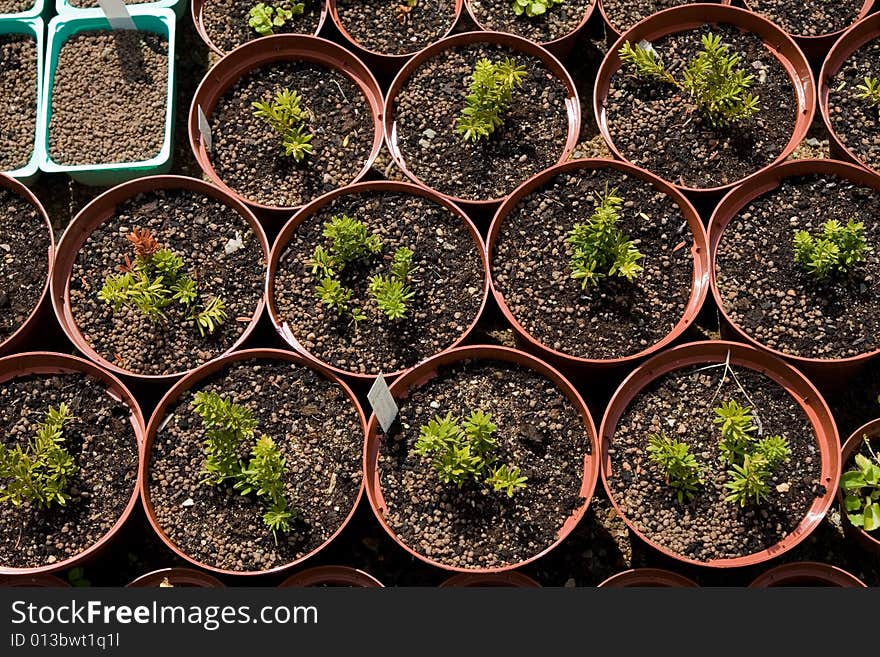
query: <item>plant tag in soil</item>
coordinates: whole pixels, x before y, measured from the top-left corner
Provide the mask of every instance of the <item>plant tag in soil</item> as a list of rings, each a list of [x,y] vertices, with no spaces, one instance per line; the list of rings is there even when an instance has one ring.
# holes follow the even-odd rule
[[[368,399],[384,433],[387,433],[394,421],[398,413],[398,407],[381,372],[377,377],[367,395]]]
[[[212,151],[212,140],[211,129],[206,116],[203,111],[200,105],[197,108],[197,115],[198,127],[204,141],[205,147],[208,152]]]
[[[110,25],[113,30],[138,30],[123,0],[98,0],[101,8]]]

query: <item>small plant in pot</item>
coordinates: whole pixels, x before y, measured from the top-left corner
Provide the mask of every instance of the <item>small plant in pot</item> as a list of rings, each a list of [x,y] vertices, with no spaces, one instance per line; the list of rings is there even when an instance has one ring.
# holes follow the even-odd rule
[[[613,42],[623,33],[630,29],[637,23],[651,15],[663,10],[687,4],[694,4],[696,0],[597,0],[598,8],[602,16],[611,38],[609,43]],[[720,0],[723,4],[730,4],[730,0]],[[709,0],[714,2],[718,0]]]
[[[539,43],[552,50],[557,50],[560,41],[571,42],[591,16],[596,4],[596,0],[465,0],[469,14],[481,29],[514,34]]]
[[[283,0],[266,2],[231,0],[193,0],[192,5],[193,20],[201,37],[212,50],[222,55],[251,40],[277,34],[296,34],[313,35],[318,33],[325,19],[325,2],[321,0]]]
[[[852,536],[860,545],[875,552],[880,552],[880,420],[875,420],[864,425],[855,431],[848,439],[842,449],[843,471],[839,484],[838,501],[841,507],[841,515],[846,517],[844,524],[848,535]]]
[[[809,534],[827,510],[841,466],[834,422],[821,396],[801,374],[773,356],[737,343],[717,341],[690,344],[668,350],[648,360],[623,382],[614,395],[603,420],[604,480],[608,495],[628,526],[651,546],[679,560],[718,568],[758,563],[788,550]]]
[[[409,178],[457,201],[476,204],[495,204],[523,181],[545,168],[567,158],[576,143],[580,118],[576,91],[568,73],[547,52],[525,39],[504,34],[471,32],[440,40],[414,57],[397,75],[387,95],[385,117],[386,140],[395,160]]]
[[[191,145],[202,168],[215,183],[248,204],[268,210],[291,211],[321,195],[356,181],[367,172],[381,145],[380,105],[382,95],[372,74],[351,54],[327,40],[303,36],[278,35],[247,44],[221,60],[201,82],[191,106],[189,132]],[[210,130],[210,140],[200,131],[199,109],[206,115]]]
[[[490,228],[488,240],[493,289],[499,305],[518,333],[531,345],[552,357],[579,364],[613,364],[654,351],[675,338],[688,326],[703,303],[708,266],[708,249],[701,221],[689,202],[671,186],[632,166],[600,160],[581,160],[558,165],[531,179],[505,200]]]
[[[625,33],[606,55],[598,74],[594,100],[596,113],[600,118],[600,130],[613,151],[627,161],[640,166],[689,192],[718,192],[783,159],[798,143],[810,124],[814,89],[808,64],[795,44],[778,27],[748,12],[730,7],[700,4],[674,8],[656,14]],[[767,48],[768,41],[781,47]],[[795,77],[787,69],[797,70]]]
[[[299,562],[321,549],[342,529],[353,512],[361,493],[361,460],[364,419],[352,393],[343,383],[296,355],[276,350],[247,350],[213,361],[185,377],[163,398],[151,420],[147,434],[145,466],[141,474],[144,504],[151,524],[170,549],[197,566],[228,574],[256,574],[281,570]]]
[[[11,351],[28,338],[28,334],[38,319],[38,310],[48,289],[49,274],[54,254],[54,242],[51,225],[45,211],[37,198],[21,184],[4,175],[0,175],[0,353]]]
[[[361,183],[322,197],[297,214],[280,233],[271,256],[267,292],[270,316],[281,336],[296,349],[302,349],[340,373],[372,378],[382,371],[389,376],[463,340],[475,323],[487,296],[488,284],[481,239],[475,227],[456,206],[416,186],[400,183]]]
[[[0,573],[30,574],[63,570],[95,553],[115,534],[130,513],[136,501],[140,445],[143,438],[143,421],[136,402],[119,380],[82,359],[44,352],[0,358],[0,426],[3,430],[0,447]]]
[[[334,22],[343,34],[357,47],[369,53],[399,60],[420,50],[447,34],[456,23],[463,4],[460,0],[330,0],[329,10]]]
[[[586,509],[598,472],[595,454],[597,448],[588,411],[572,386],[548,365],[519,351],[498,347],[459,347],[427,360],[402,375],[390,388],[400,413],[387,432],[381,432],[376,417],[371,418],[365,455],[367,493],[373,510],[386,531],[408,552],[429,563],[448,570],[491,572],[509,570],[546,554],[569,533]]]
[[[112,189],[80,211],[61,243],[51,291],[57,315],[69,337],[93,358],[103,360],[108,367],[137,376],[169,376],[186,371],[233,348],[249,334],[263,309],[262,289],[269,246],[258,222],[246,208],[210,185],[193,179],[172,176],[141,179]]]
[[[880,178],[852,165],[835,162],[804,161],[787,163],[756,178],[754,184],[731,193],[717,208],[710,225],[710,241],[713,251],[713,291],[724,316],[730,321],[735,331],[749,340],[797,362],[816,376],[825,377],[866,361],[880,349],[880,298],[874,282],[880,274],[880,228],[873,219],[875,205],[880,210]]]

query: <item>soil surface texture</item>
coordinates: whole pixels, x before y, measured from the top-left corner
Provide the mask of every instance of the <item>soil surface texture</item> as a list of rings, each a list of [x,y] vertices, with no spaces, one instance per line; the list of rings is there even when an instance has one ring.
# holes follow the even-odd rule
[[[586,14],[596,0],[568,0],[562,4],[551,7],[541,16],[529,17],[524,14],[516,16],[511,7],[513,0],[467,0],[476,19],[486,30],[510,33],[538,42],[549,42],[565,37],[578,27]]]
[[[212,43],[220,50],[226,53],[247,42],[262,36],[248,24],[250,9],[257,3],[238,0],[205,0],[201,15],[205,30]],[[305,10],[303,14],[295,16],[283,26],[273,26],[273,34],[294,33],[312,35],[316,32],[321,21],[321,16],[324,5],[324,0],[297,0],[305,3]],[[289,8],[291,3],[287,0],[283,0],[279,3],[265,3],[275,7]]]
[[[37,50],[36,41],[33,35],[21,34],[1,34],[0,39],[0,127],[0,171],[11,171],[25,166],[31,158],[34,150],[37,113]]]
[[[694,4],[694,0],[599,0],[607,18],[617,31],[621,34],[646,17],[663,10],[687,4]]]
[[[862,46],[849,56],[841,68],[828,83],[828,102],[830,122],[835,134],[845,146],[862,162],[876,170],[880,169],[880,142],[877,138],[880,121],[878,117],[878,108],[865,99],[858,96],[859,92],[857,87],[864,84],[865,77],[880,78],[880,39],[875,38]]]
[[[36,1],[32,0],[0,0],[0,14],[13,14],[27,11],[34,7]]]
[[[788,34],[807,36],[818,36],[843,30],[855,22],[864,4],[864,0],[835,0],[831,2],[827,0],[758,0],[747,0],[748,7],[754,12],[764,16],[784,29]]]
[[[392,0],[337,0],[336,4],[339,20],[347,33],[364,49],[383,54],[400,55],[414,53],[440,38],[450,30],[455,19],[455,0],[435,0],[423,1],[411,9],[405,3]]]

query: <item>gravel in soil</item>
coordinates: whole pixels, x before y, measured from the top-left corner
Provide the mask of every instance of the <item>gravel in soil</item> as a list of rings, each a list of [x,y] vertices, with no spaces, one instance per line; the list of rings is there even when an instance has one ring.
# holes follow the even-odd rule
[[[337,0],[336,5],[340,23],[357,44],[370,51],[392,55],[403,55],[417,52],[440,38],[449,31],[455,20],[455,0],[441,0],[423,1],[407,12],[405,3],[392,0]]]
[[[721,36],[732,52],[741,55],[740,67],[755,77],[750,90],[759,97],[759,111],[751,117],[729,127],[715,128],[686,94],[670,83],[637,77],[628,66],[612,74],[608,96],[605,101],[608,128],[612,141],[626,159],[676,184],[696,188],[710,188],[733,183],[768,165],[778,157],[790,140],[795,124],[797,105],[792,82],[783,66],[763,44],[759,37],[727,24],[688,30],[659,38],[653,45],[665,65],[678,79],[682,79],[687,62],[701,50],[701,37],[710,32]]]
[[[880,193],[837,177],[811,176],[785,179],[779,187],[758,197],[735,216],[724,232],[716,252],[716,280],[727,314],[751,337],[765,346],[796,356],[825,359],[850,357],[880,349],[880,257],[876,248],[866,253],[866,261],[845,274],[835,274],[823,281],[816,280],[795,260],[794,235],[799,229],[818,236],[825,221],[836,220],[845,225],[851,219],[864,222],[868,245],[880,245],[880,226],[872,218],[880,213]]]
[[[559,389],[543,376],[515,364],[492,361],[472,361],[441,368],[437,376],[399,400],[400,414],[389,435],[382,436],[378,466],[382,493],[387,507],[384,519],[405,544],[431,559],[453,567],[477,568],[507,565],[531,558],[554,543],[565,520],[585,501],[578,495],[583,481],[584,456],[590,452],[590,441],[580,414]],[[519,468],[528,481],[511,499],[483,484],[468,481],[461,488],[441,483],[428,458],[417,455],[415,448],[420,428],[439,415],[465,417],[478,408],[490,414],[496,429],[498,462]]]
[[[233,209],[211,198],[185,190],[159,190],[139,195],[117,206],[116,212],[90,235],[77,254],[70,278],[70,306],[74,321],[89,344],[104,358],[129,371],[146,375],[170,374],[191,369],[229,350],[238,339],[259,307],[262,296],[266,264],[260,243],[247,222]],[[216,297],[225,303],[228,319],[217,327],[213,334],[201,337],[186,308],[177,302],[165,308],[166,320],[151,319],[132,307],[116,311],[97,297],[108,275],[118,274],[126,256],[133,259],[132,245],[126,238],[134,228],[148,229],[163,248],[169,248],[184,261],[184,270],[197,282],[200,305]]]
[[[39,211],[24,199],[0,186],[0,344],[18,330],[38,304],[47,280],[50,241],[47,227]]]
[[[879,120],[877,107],[866,100],[858,97],[858,86],[864,84],[865,77],[880,77],[880,39],[874,39],[861,46],[846,60],[841,68],[828,83],[828,107],[831,126],[838,139],[862,162],[875,169],[880,169],[880,142],[877,138]]]
[[[249,24],[249,11],[257,3],[238,0],[205,0],[202,9],[201,16],[205,31],[213,45],[225,53],[251,40],[262,37]],[[295,16],[281,27],[273,26],[273,34],[284,34],[291,33],[313,35],[318,30],[324,5],[323,0],[300,0],[305,2],[305,10],[303,14]],[[279,3],[266,3],[276,7],[289,8],[291,3],[287,0],[283,0]]]
[[[166,414],[167,423],[158,433],[151,448],[147,485],[158,523],[174,544],[194,559],[214,567],[236,571],[266,570],[283,566],[319,547],[342,525],[359,495],[362,477],[363,430],[356,409],[341,387],[306,368],[286,361],[270,360],[249,360],[233,364],[182,395]],[[279,533],[276,540],[263,522],[264,504],[253,495],[243,496],[230,485],[201,485],[205,439],[202,419],[190,408],[196,391],[214,391],[250,409],[256,422],[255,436],[270,435],[286,461],[285,496],[297,515],[288,534]],[[247,462],[252,445],[242,444],[240,457]]]
[[[426,185],[442,193],[465,199],[487,200],[505,196],[523,181],[560,160],[567,138],[568,122],[566,104],[568,93],[566,86],[548,70],[540,59],[496,44],[480,43],[444,51],[424,62],[402,86],[394,101],[393,111],[399,151],[409,170]],[[497,61],[509,56],[525,67],[527,74],[521,86],[514,90],[512,103],[502,116],[503,124],[491,136],[476,143],[466,142],[455,131],[455,123],[465,106],[472,72],[477,61],[483,57]]]
[[[118,30],[114,31],[85,31],[74,34],[64,42],[58,56],[51,97],[48,154],[53,161],[62,165],[79,165],[144,161],[159,155],[164,141],[166,118],[167,84],[169,70],[167,38],[159,34],[143,31]]]
[[[692,236],[677,204],[650,184],[616,171],[586,169],[561,174],[520,201],[503,222],[492,255],[493,282],[513,315],[529,334],[546,346],[574,357],[597,359],[621,358],[643,351],[665,337],[681,319],[690,296],[693,275]],[[570,277],[571,248],[566,240],[575,223],[585,223],[598,205],[597,197],[608,185],[624,200],[617,228],[630,238],[645,257],[638,262],[644,269],[632,283],[618,276],[604,278],[595,286],[581,287],[581,282]]]
[[[68,0],[68,4],[72,7],[79,8],[95,8],[100,7],[99,0]],[[123,0],[124,4],[129,5],[133,5],[154,2],[158,0]]]
[[[516,16],[511,7],[513,0],[467,0],[475,18],[486,30],[510,33],[541,43],[557,40],[566,36],[576,29],[594,4],[595,0],[568,0],[562,4],[551,7],[541,16],[529,17],[524,14]]]
[[[67,403],[74,419],[63,428],[63,447],[71,456],[77,470],[69,480],[68,492],[71,497],[64,506],[53,505],[50,509],[40,509],[26,502],[17,508],[6,501],[0,505],[0,563],[5,567],[26,568],[48,565],[65,560],[89,548],[111,529],[124,511],[135,487],[138,468],[138,449],[128,407],[110,396],[102,383],[81,374],[63,374],[48,376],[22,376],[0,385],[0,443],[8,449],[18,445],[25,449],[45,417],[49,407],[57,408],[61,403]]]
[[[0,127],[0,171],[11,171],[25,166],[31,158],[34,149],[37,112],[37,51],[36,40],[32,35],[18,34],[1,34],[0,39]]]
[[[301,224],[280,259],[275,280],[275,305],[280,319],[312,355],[340,369],[366,374],[387,373],[405,369],[448,347],[466,331],[479,313],[485,282],[485,273],[480,252],[462,219],[444,207],[423,197],[395,192],[371,192],[346,195],[338,198]],[[323,237],[323,225],[333,217],[343,215],[362,221],[370,234],[379,235],[383,246],[381,254],[352,263],[340,275],[340,282],[352,292],[351,304],[359,307],[368,317],[355,327],[349,314],[342,315],[322,304],[314,294],[318,280],[307,265],[318,244],[329,250],[332,241]],[[406,303],[406,317],[389,321],[368,291],[370,279],[376,275],[388,275],[392,255],[398,247],[408,247],[414,252],[413,263],[415,268],[409,285],[416,295]]]
[[[694,0],[600,0],[603,9],[607,18],[617,31],[622,34],[643,19],[659,11],[688,4],[694,4]]]
[[[360,88],[352,79],[337,71],[307,62],[287,62],[266,65],[250,72],[232,85],[220,99],[209,118],[214,146],[210,161],[220,179],[248,200],[275,207],[289,207],[302,205],[323,194],[353,182],[366,165],[373,145],[374,123],[369,103]],[[254,113],[252,102],[260,100],[269,102],[284,88],[302,94],[301,106],[309,110],[308,130],[313,136],[311,143],[315,152],[299,163],[284,154],[281,136]]]
[[[643,389],[624,411],[614,431],[609,450],[611,461],[610,489],[622,512],[649,540],[681,556],[701,562],[745,556],[764,550],[790,534],[801,523],[815,498],[826,493],[820,479],[821,455],[809,420],[794,398],[773,380],[750,369],[734,366],[728,371],[722,363],[708,370],[697,366],[664,374]],[[764,436],[780,435],[789,441],[792,456],[771,475],[768,500],[759,505],[749,503],[745,507],[725,500],[728,467],[719,458],[720,433],[714,422],[714,408],[731,399],[752,408]],[[661,433],[688,444],[702,471],[702,483],[691,500],[680,504],[659,470],[646,456],[649,436]]]
[[[835,0],[831,2],[826,0],[757,0],[746,0],[750,10],[774,22],[789,34],[808,36],[819,36],[840,31],[852,25],[856,20],[864,4],[864,0]]]
[[[14,14],[23,12],[33,8],[35,4],[35,0],[0,0],[0,14]]]

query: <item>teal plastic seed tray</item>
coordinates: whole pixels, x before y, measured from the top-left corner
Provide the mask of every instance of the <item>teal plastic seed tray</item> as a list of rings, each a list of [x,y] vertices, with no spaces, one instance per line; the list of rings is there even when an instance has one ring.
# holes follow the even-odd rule
[[[164,136],[160,152],[150,159],[141,161],[66,165],[55,162],[49,156],[50,137],[49,132],[52,109],[52,96],[56,68],[61,47],[75,33],[90,30],[110,30],[110,24],[100,9],[84,10],[76,15],[60,15],[53,18],[48,25],[47,62],[43,79],[43,90],[38,123],[37,149],[40,169],[48,173],[66,173],[79,182],[89,185],[108,186],[143,176],[167,173],[171,167],[175,85],[175,13],[169,9],[153,9],[132,5],[129,11],[138,30],[153,32],[165,36],[168,42],[168,80],[166,92]],[[131,121],[137,121],[139,117],[133,116]]]
[[[27,18],[17,19],[7,18],[0,20],[0,34],[32,34],[36,37],[37,59],[37,96],[36,117],[35,131],[31,156],[27,164],[20,168],[3,172],[17,179],[24,184],[31,184],[39,175],[39,158],[37,146],[39,131],[41,108],[43,93],[42,87],[44,64],[44,21],[40,18]]]
[[[154,2],[146,2],[128,5],[130,11],[135,8],[142,8],[151,10],[156,9],[172,9],[178,19],[183,15],[187,7],[189,0],[157,0]],[[55,0],[55,10],[58,15],[82,15],[83,13],[95,10],[97,8],[87,8],[77,7],[71,4],[69,0]],[[42,2],[45,0],[38,0]]]

